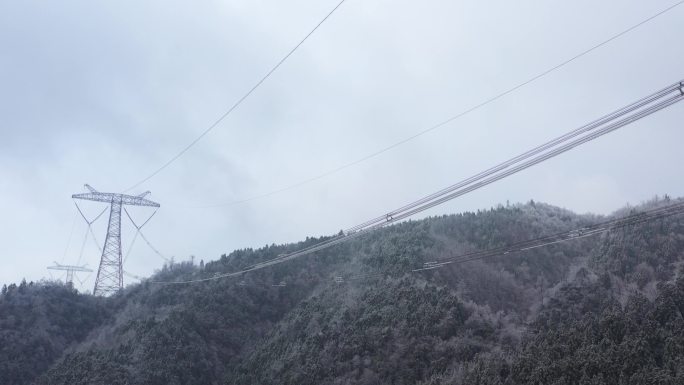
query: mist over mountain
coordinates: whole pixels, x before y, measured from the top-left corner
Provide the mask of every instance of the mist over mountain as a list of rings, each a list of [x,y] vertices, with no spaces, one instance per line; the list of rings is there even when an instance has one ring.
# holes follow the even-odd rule
[[[153,276],[109,298],[81,294],[57,282],[25,282],[3,286],[0,298],[0,384],[513,384],[684,384],[684,222],[680,216],[672,216],[580,239],[420,272],[412,272],[428,262],[587,226],[609,218],[593,215],[581,215],[550,205],[531,201],[525,204],[500,206],[487,210],[413,220],[390,226],[301,258],[236,277],[182,285],[156,283],[209,277],[237,270],[319,242],[325,238],[309,238],[297,244],[275,245],[233,251],[214,261],[169,263]],[[667,196],[613,213],[612,218],[676,202]]]

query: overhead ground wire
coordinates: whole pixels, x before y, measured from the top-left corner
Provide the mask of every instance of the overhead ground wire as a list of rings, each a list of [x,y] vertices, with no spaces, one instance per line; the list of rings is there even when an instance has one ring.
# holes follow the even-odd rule
[[[209,133],[214,129],[227,117],[235,110],[258,88],[299,48],[308,40],[311,35],[320,28],[323,23],[329,19],[332,15],[346,0],[340,0],[313,29],[308,32],[303,39],[302,39],[263,76],[241,97],[224,113],[198,136],[166,162],[147,176],[123,191],[125,192],[130,191],[151,179],[165,169],[183,155]]]
[[[566,66],[633,31],[661,16],[684,4],[684,0],[676,3],[640,21],[579,53],[513,86],[444,120],[407,137],[351,162],[346,163],[337,167],[293,184],[242,199],[221,203],[205,205],[189,206],[189,208],[212,208],[240,204],[267,197],[305,185],[352,167],[389,151],[448,124],[511,94],[528,85]]]

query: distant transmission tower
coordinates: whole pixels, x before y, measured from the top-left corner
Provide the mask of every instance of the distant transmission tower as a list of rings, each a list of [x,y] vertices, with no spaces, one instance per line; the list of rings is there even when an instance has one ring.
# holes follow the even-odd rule
[[[71,198],[108,203],[110,204],[110,213],[107,233],[93,292],[94,295],[107,295],[115,293],[123,288],[123,274],[121,244],[121,215],[122,207],[126,205],[137,206],[160,207],[158,203],[152,201],[144,198],[151,193],[148,191],[142,194],[136,196],[114,193],[105,193],[99,192],[87,184],[84,186],[91,192],[82,194],[74,194]]]
[[[68,285],[73,285],[74,272],[90,272],[94,271],[84,266],[66,265],[62,265],[57,262],[56,261],[54,266],[48,266],[47,269],[51,270],[55,270],[66,271],[66,278],[65,283]]]

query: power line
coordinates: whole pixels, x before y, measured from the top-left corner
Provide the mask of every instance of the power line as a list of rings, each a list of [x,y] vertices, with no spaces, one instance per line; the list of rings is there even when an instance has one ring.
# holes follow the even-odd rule
[[[139,231],[136,231],[133,238],[130,243],[128,248],[124,256],[122,264],[126,264],[127,260],[129,257],[131,253],[133,247],[136,241],[139,234]]]
[[[448,265],[465,263],[500,256],[507,256],[511,254],[525,252],[533,249],[586,238],[625,228],[644,224],[669,217],[684,214],[684,200],[676,203],[647,210],[589,225],[553,234],[512,243],[499,247],[465,253],[454,257],[425,262],[422,268],[417,268],[403,271],[406,273],[417,273],[442,268]],[[340,284],[356,281],[360,281],[387,276],[387,272],[378,271],[346,276],[339,275],[332,278],[335,283]],[[284,287],[288,285],[282,279],[278,283],[272,282],[255,282],[253,278],[248,281],[244,279],[237,283],[238,286],[259,286]],[[126,273],[139,280],[143,280],[143,278]],[[320,281],[319,277],[305,281]],[[298,278],[298,282],[303,281],[302,277]],[[215,273],[214,278],[221,274]]]
[[[347,232],[353,232],[394,217],[402,213],[420,206],[479,181],[488,181],[487,177],[494,175],[508,169],[505,175],[491,180],[488,184],[546,159],[534,161],[534,157],[575,138],[607,124],[617,119],[635,112],[671,94],[682,87],[680,83],[676,83],[617,111],[607,115],[590,123],[544,143],[526,152],[501,163],[484,171],[402,207],[348,229]],[[566,150],[553,150],[563,152],[572,148],[578,144],[565,145]],[[512,166],[531,158],[531,160],[515,168],[510,170]],[[595,131],[596,137],[602,135],[607,128]],[[609,130],[611,131],[623,126],[619,125]],[[570,143],[580,143],[581,138]]]
[[[103,208],[103,210],[92,220],[88,220],[87,218],[75,200],[74,203],[78,212],[87,224],[86,234],[83,241],[80,252],[77,264],[80,264],[83,256],[85,246],[87,242],[89,232],[93,238],[93,240],[100,251],[101,251],[98,243],[94,233],[92,229],[92,224],[95,222],[107,211],[108,207]]]
[[[676,83],[591,123],[581,127],[490,169],[440,191],[376,218],[361,224],[319,243],[289,254],[283,254],[273,259],[256,264],[242,270],[213,277],[193,280],[158,283],[186,284],[236,276],[280,263],[325,249],[401,220],[483,187],[568,151],[578,146],[598,138],[670,106],[684,99],[684,81]]]
[[[139,281],[143,281],[144,279],[144,277],[141,277],[137,275],[131,273],[125,270],[123,270],[123,274],[131,278],[133,278]]]
[[[64,251],[63,255],[59,263],[63,263],[66,257],[70,247],[76,225],[78,215],[74,214],[74,218],[73,219],[71,229],[68,238],[67,244]]]
[[[410,270],[410,272],[417,273],[439,269],[452,264],[458,264],[500,256],[504,256],[514,253],[519,253],[538,248],[599,235],[608,232],[642,224],[669,217],[684,214],[684,202],[680,201],[679,203],[663,206],[622,217],[554,234],[512,243],[505,246],[465,253],[455,257],[425,262],[423,267]],[[341,283],[354,280],[361,280],[386,275],[386,273],[379,272],[355,276],[345,279],[336,276],[336,282]]]
[[[157,249],[152,246],[139,229],[136,224],[129,215],[129,218],[133,224],[139,230],[135,235],[139,234],[147,243],[153,251],[168,262],[169,260],[160,253]],[[90,233],[94,243],[97,249],[102,253],[102,247],[100,246],[95,234],[92,229],[89,225],[88,229]],[[122,269],[123,274],[135,279],[142,281],[143,278],[129,272],[124,269]],[[141,228],[153,217],[155,212],[139,227]],[[129,247],[128,253],[129,255],[135,241],[135,237],[131,243]],[[84,246],[87,239],[88,231],[84,240]],[[88,279],[92,274],[89,274],[84,281]],[[127,216],[128,214],[127,210],[126,212]]]
[[[124,210],[129,219],[133,225],[136,229],[136,231],[131,242],[123,259],[122,266],[126,263],[128,258],[129,258],[132,251],[132,249],[140,233],[141,228],[152,218],[157,211],[155,210],[149,218],[142,224],[144,225],[139,226],[134,222],[129,212],[124,207]]]
[[[422,268],[412,270],[412,272],[417,272],[431,270],[440,268],[450,264],[461,263],[519,252],[522,252],[559,243],[588,237],[601,234],[606,232],[640,224],[684,213],[684,202],[678,203],[652,209],[630,215],[575,229],[550,235],[514,243],[501,247],[467,253],[451,258],[443,259],[435,261],[426,262]]]
[[[141,231],[140,234],[141,238],[145,241],[148,246],[152,251],[166,262],[171,262],[171,259],[163,255],[158,249],[154,247],[144,234]]]
[[[222,115],[212,124],[178,153],[171,158],[164,164],[149,175],[125,190],[124,192],[129,191],[148,181],[166,168],[183,155],[198,142],[218,125],[236,109],[260,86],[311,36],[333,14],[346,0],[341,0],[304,38],[281,59],[246,93],[239,99]]]
[[[142,228],[150,221],[157,211],[155,210],[151,216],[140,225],[138,225],[132,218],[128,211],[125,208],[124,210],[127,216],[133,225],[136,229],[136,233],[133,241],[129,249],[129,254],[134,242],[138,235],[143,239],[153,252],[161,258],[166,262],[170,262],[170,259],[166,257],[153,246],[150,242],[144,235],[142,232]],[[126,258],[127,260],[128,256],[127,254]]]
[[[81,247],[77,264],[81,264],[80,263],[82,259],[85,248],[91,228],[88,226],[86,230],[86,231]]]
[[[662,109],[668,107],[684,98],[684,93],[681,85],[676,90],[677,94],[634,115],[623,119],[593,133],[575,140],[549,152],[543,154],[506,171],[502,173],[486,179],[462,189],[443,196],[440,198],[391,218],[392,221],[403,219],[475,190],[523,170],[556,156],[568,151],[579,145],[583,144],[634,122]]]
[[[476,175],[402,207],[348,229],[341,234],[319,244],[300,250],[297,254],[313,252],[340,242],[351,236],[356,236],[360,234],[406,218],[445,202],[478,189],[563,153],[579,145],[595,139],[679,101],[684,98],[684,83],[676,83],[591,123],[570,132]],[[285,255],[247,268],[261,267],[291,256]],[[615,121],[618,117],[623,119]]]
[[[240,204],[267,197],[299,187],[316,181],[354,166],[371,159],[446,125],[458,119],[484,107],[562,68],[598,49],[612,42],[633,31],[683,4],[684,0],[682,0],[633,25],[626,29],[591,47],[559,63],[524,81],[477,104],[434,125],[358,159],[296,183],[264,193],[242,199],[229,202],[209,205],[192,206],[191,208],[211,208],[235,205]]]

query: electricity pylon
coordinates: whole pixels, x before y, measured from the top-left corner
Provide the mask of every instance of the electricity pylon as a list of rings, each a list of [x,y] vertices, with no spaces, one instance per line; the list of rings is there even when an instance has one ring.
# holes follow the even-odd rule
[[[74,272],[90,272],[94,271],[84,266],[66,265],[62,265],[57,262],[56,261],[54,266],[48,266],[47,269],[51,270],[55,270],[66,271],[66,278],[65,283],[68,285],[73,285]]]
[[[122,207],[126,205],[137,206],[160,207],[158,203],[152,201],[144,198],[151,193],[148,191],[136,196],[114,193],[107,193],[99,192],[87,184],[85,186],[90,193],[78,194],[73,194],[71,198],[108,203],[110,204],[110,213],[107,233],[93,292],[94,295],[107,295],[115,293],[123,288],[123,274],[121,244],[121,215]]]

